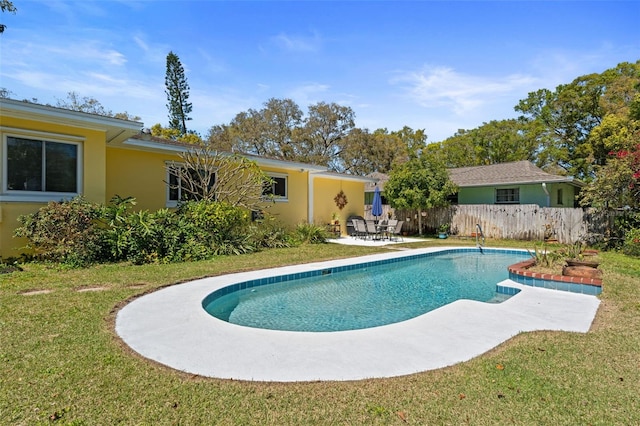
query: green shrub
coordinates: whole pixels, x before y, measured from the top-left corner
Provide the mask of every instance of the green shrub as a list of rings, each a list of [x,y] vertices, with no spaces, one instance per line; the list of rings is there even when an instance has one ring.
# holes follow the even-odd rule
[[[39,258],[74,266],[81,266],[100,261],[129,261],[135,264],[189,261],[209,259],[216,255],[242,254],[269,247],[285,247],[291,245],[291,237],[282,226],[271,220],[252,225],[247,211],[224,202],[206,201],[189,201],[181,204],[176,211],[162,209],[155,212],[131,210],[136,203],[134,198],[115,196],[107,206],[89,203],[80,198],[58,203],[50,203],[35,213],[20,217],[22,225],[15,234],[28,239],[28,248],[33,249]]]
[[[626,237],[630,231],[640,228],[640,212],[628,210],[623,210],[622,214],[618,215],[614,218],[614,225],[610,231],[609,240],[606,248],[611,249],[621,249],[625,244]]]
[[[131,208],[136,204],[135,199],[131,197],[124,198],[116,196],[111,199],[110,204],[104,208],[103,219],[105,223],[105,229],[103,241],[106,250],[109,254],[111,261],[129,260],[136,264],[156,262],[165,258],[166,247],[162,242],[162,233],[165,224],[158,221],[156,216],[163,217],[169,212],[165,209],[152,214],[147,211],[132,212]]]
[[[253,244],[256,249],[267,248],[280,248],[289,247],[295,244],[294,239],[290,231],[273,217],[268,216],[259,222],[255,222],[250,231],[252,236]]]
[[[625,236],[624,243],[622,249],[623,253],[627,255],[636,257],[640,257],[640,228],[636,228],[627,232]]]
[[[130,210],[136,203],[133,197],[123,198],[117,195],[111,199],[109,204],[103,210],[103,214],[101,218],[104,223],[104,229],[103,242],[105,246],[105,250],[109,255],[111,260],[121,260],[126,259],[131,248],[130,243],[131,230],[128,224],[130,214]]]
[[[127,230],[127,244],[126,259],[136,264],[153,263],[158,262],[163,263],[181,260],[176,255],[180,250],[182,242],[179,236],[179,228],[174,214],[165,208],[155,212],[141,211],[130,214],[126,222]]]
[[[198,249],[205,248],[210,251],[209,257],[213,255],[236,254],[248,253],[254,250],[248,230],[250,224],[249,213],[243,209],[224,202],[206,201],[189,201],[181,204],[177,211],[184,235],[189,244],[198,247]],[[190,251],[190,255],[197,254]]]
[[[327,238],[329,237],[325,227],[313,224],[306,223],[302,223],[297,225],[295,235],[296,233],[296,239],[301,243],[305,243],[316,244],[325,243]]]
[[[33,251],[38,258],[49,261],[57,262],[74,267],[84,266],[99,260],[102,256],[102,230],[97,223],[102,213],[102,206],[87,201],[80,196],[68,201],[51,202],[34,213],[20,216],[18,220],[22,225],[15,230],[15,236],[27,238],[28,242],[25,248]]]
[[[3,259],[0,256],[0,274],[6,274],[18,271],[22,271],[23,270],[16,259],[13,258]]]

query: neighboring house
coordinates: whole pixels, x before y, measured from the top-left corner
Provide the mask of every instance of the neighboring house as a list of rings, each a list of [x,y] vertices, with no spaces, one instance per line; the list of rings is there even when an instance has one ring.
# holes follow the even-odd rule
[[[575,207],[577,195],[584,184],[570,177],[554,175],[545,172],[527,160],[489,165],[449,169],[451,179],[459,188],[458,194],[452,199],[452,204],[536,204],[541,207]]]
[[[368,177],[372,179],[372,181],[365,184],[365,205],[370,205],[373,203],[373,199],[376,185],[380,188],[382,204],[387,206],[388,202],[384,195],[384,186],[388,179],[388,175],[383,173],[375,172],[368,175]]]
[[[518,161],[491,165],[456,168],[449,169],[450,179],[458,186],[459,190],[451,199],[452,204],[536,204],[542,207],[576,207],[576,197],[584,184],[570,177],[554,175],[545,172],[528,161]],[[376,180],[382,191],[389,176],[381,173],[374,173],[368,176]],[[365,191],[365,204],[371,204],[376,184],[366,184]]]
[[[17,216],[34,212],[49,201],[58,201],[80,195],[90,201],[106,204],[115,195],[136,197],[136,209],[153,211],[164,207],[176,207],[178,192],[170,190],[167,163],[180,161],[179,153],[185,150],[185,146],[141,133],[142,123],[7,99],[0,99],[0,257],[8,258],[18,255],[17,247],[23,246],[25,242],[13,238],[14,230],[19,224]],[[322,224],[329,222],[335,212],[344,217],[364,214],[363,197],[365,183],[373,181],[369,178],[333,173],[324,167],[252,156],[246,156],[256,162],[263,171],[274,179],[272,190],[276,203],[267,211],[290,226],[303,222]],[[342,191],[346,196],[348,204],[340,211],[333,198]],[[347,232],[343,220],[342,233]]]

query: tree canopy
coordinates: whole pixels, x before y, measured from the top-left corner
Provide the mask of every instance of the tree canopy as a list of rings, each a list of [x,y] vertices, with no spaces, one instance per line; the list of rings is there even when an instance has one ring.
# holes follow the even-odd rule
[[[361,175],[365,175],[376,171],[385,173],[391,170],[392,164],[408,160],[410,150],[421,150],[426,144],[426,136],[423,130],[415,131],[407,127],[397,132],[389,132],[385,129],[378,129],[372,133],[367,129],[355,128],[355,114],[351,108],[332,103],[321,102],[309,106],[306,116],[298,105],[290,99],[280,99],[270,98],[260,110],[252,109],[237,114],[230,124],[212,126],[206,138],[207,142],[218,149],[251,154],[286,160],[303,162],[325,166],[334,171]]]
[[[515,106],[515,110],[523,114],[517,119],[492,121],[472,130],[460,130],[453,136],[439,143],[428,145],[425,150],[431,156],[445,163],[447,167],[458,167],[480,165],[522,160],[529,160],[550,173],[572,176],[589,184],[584,191],[583,205],[636,206],[632,198],[639,194],[632,189],[636,186],[632,154],[640,142],[640,60],[633,63],[624,62],[599,74],[595,73],[577,77],[572,82],[557,86],[554,90],[542,89],[532,92]]]
[[[5,12],[16,13],[17,10],[11,1],[7,0],[0,0],[0,10],[1,12]],[[5,25],[0,23],[0,34],[3,33],[6,27]]]
[[[506,162],[525,160],[531,161],[535,160],[539,145],[536,139],[535,125],[512,119],[508,120],[492,121],[472,130],[461,129],[453,136],[440,143],[430,145],[427,150],[442,161],[449,167],[460,167],[488,165]]]
[[[133,121],[138,121],[142,118],[132,115],[125,111],[124,112],[114,113],[110,110],[104,107],[97,99],[90,97],[82,97],[76,92],[72,91],[67,93],[67,99],[57,99],[57,107],[76,111],[100,115],[121,119]]]
[[[538,136],[541,154],[539,160],[543,166],[556,166],[564,170],[567,174],[586,181],[591,181],[595,176],[596,166],[606,165],[608,153],[592,136],[592,132],[602,124],[605,116],[612,115],[628,119],[632,104],[640,89],[640,60],[635,63],[623,63],[600,74],[591,74],[578,77],[568,84],[559,85],[554,91],[543,89],[531,93],[516,106],[516,111],[523,113],[522,120],[529,123],[538,123],[542,130]]]
[[[393,208],[402,209],[418,209],[419,231],[422,234],[421,212],[427,209],[449,205],[448,197],[458,191],[454,183],[450,180],[448,172],[443,163],[425,153],[419,157],[415,157],[404,163],[395,167],[391,172],[388,180],[385,184],[385,195]]]

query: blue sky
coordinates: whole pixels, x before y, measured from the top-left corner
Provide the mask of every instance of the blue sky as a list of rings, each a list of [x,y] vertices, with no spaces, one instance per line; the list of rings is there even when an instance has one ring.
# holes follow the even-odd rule
[[[0,21],[8,27],[0,37],[0,86],[12,92],[12,97],[54,104],[70,91],[99,100],[108,109],[140,116],[146,126],[168,123],[164,82],[167,52],[176,52],[185,68],[193,110],[188,126],[204,135],[212,125],[229,123],[238,112],[261,108],[269,98],[292,98],[305,112],[308,106],[324,100],[353,108],[358,128],[399,130],[404,126],[426,130],[430,142],[443,140],[459,129],[472,129],[488,121],[517,117],[513,107],[531,91],[567,83],[581,75],[601,72],[620,63],[640,60],[640,2],[634,1],[378,1],[163,1],[125,0],[119,1],[13,0],[17,14],[2,13]]]

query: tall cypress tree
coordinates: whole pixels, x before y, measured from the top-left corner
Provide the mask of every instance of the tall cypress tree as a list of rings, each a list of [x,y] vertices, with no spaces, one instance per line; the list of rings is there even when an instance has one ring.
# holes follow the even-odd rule
[[[167,106],[169,113],[169,127],[178,130],[182,136],[187,133],[186,121],[191,120],[188,115],[192,110],[192,104],[188,102],[189,94],[189,86],[187,83],[183,67],[177,55],[171,51],[167,56],[166,65],[166,72],[165,83],[168,102]]]

